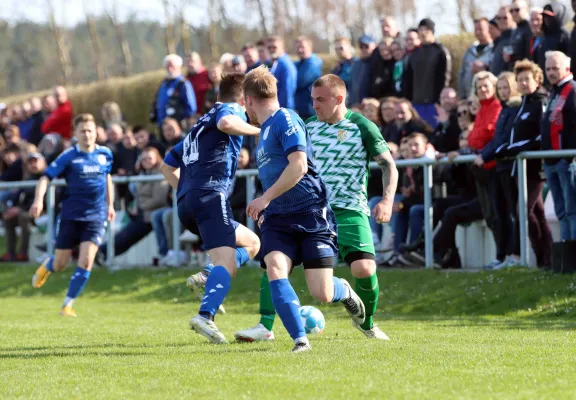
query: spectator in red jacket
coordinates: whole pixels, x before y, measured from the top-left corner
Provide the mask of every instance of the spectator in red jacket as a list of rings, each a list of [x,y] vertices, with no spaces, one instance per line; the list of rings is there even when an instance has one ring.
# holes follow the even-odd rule
[[[189,54],[187,62],[187,77],[193,88],[196,98],[198,113],[202,113],[205,97],[208,90],[212,88],[212,84],[209,78],[208,71],[203,64],[201,57],[196,51]]]
[[[57,101],[57,107],[47,118],[42,125],[42,132],[45,134],[55,133],[60,135],[64,140],[69,141],[72,136],[72,126],[73,110],[65,88],[61,86],[57,86],[54,90],[55,97]]]
[[[495,97],[497,79],[493,74],[487,71],[480,71],[474,76],[473,85],[476,95],[480,102],[480,108],[477,113],[474,125],[468,137],[468,142],[471,149],[478,154],[487,146],[494,136],[497,122],[502,107],[499,100]],[[479,154],[474,163],[474,170],[478,197],[484,218],[487,224],[493,233],[497,249],[497,258],[485,267],[490,269],[502,263],[506,256],[506,242],[502,240],[499,234],[502,230],[499,225],[505,221],[506,215],[500,215],[500,208],[495,208],[492,200],[498,180],[495,168],[497,162],[493,161],[484,163],[483,157]]]

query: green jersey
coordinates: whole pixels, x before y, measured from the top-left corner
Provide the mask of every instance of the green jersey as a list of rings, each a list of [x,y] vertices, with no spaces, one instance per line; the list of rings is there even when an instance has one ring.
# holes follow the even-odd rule
[[[334,124],[318,121],[317,117],[312,117],[306,121],[306,125],[310,135],[315,157],[315,163],[319,169],[320,174],[329,191],[329,202],[331,207],[359,211],[366,215],[370,215],[367,198],[367,185],[369,174],[369,163],[372,158],[389,150],[387,143],[383,138],[377,126],[360,114],[348,110],[344,119]]]

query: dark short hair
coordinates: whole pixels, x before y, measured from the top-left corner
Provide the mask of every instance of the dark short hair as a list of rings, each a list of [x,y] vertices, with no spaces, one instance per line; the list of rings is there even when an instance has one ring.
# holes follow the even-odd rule
[[[74,128],[77,128],[79,124],[91,122],[95,123],[95,120],[92,114],[87,113],[83,113],[78,115],[74,118],[73,123]]]
[[[479,17],[481,18],[474,19],[473,22],[475,24],[481,22],[486,22],[488,24],[490,23],[489,19],[485,17]]]
[[[257,47],[266,46],[266,39],[261,39],[257,41],[256,44]]]
[[[422,138],[425,143],[428,143],[428,138],[424,133],[418,132],[414,132],[410,134],[407,137],[408,140],[420,138]]]
[[[246,45],[245,43],[241,49],[241,51],[246,51],[244,50],[252,49],[256,47],[252,42],[247,42]]]
[[[243,96],[244,73],[228,73],[222,77],[220,85],[218,97],[223,102],[238,102]]]

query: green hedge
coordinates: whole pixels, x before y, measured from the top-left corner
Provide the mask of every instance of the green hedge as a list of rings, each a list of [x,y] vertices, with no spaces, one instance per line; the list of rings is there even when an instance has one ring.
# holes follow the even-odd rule
[[[115,101],[120,105],[125,119],[134,125],[149,125],[148,114],[156,91],[163,77],[163,71],[153,71],[126,78],[113,78],[68,88],[70,98],[76,113],[87,112],[94,114],[99,120],[101,105],[107,101]],[[448,48],[452,56],[452,85],[455,86],[457,73],[460,65],[460,60],[466,48],[470,46],[474,39],[471,34],[453,35],[440,37],[439,41]],[[45,95],[47,91],[32,93],[27,93],[13,96],[0,101],[8,104],[21,102],[35,95]],[[328,73],[336,63],[336,58],[324,54],[320,55],[324,62],[324,72]]]

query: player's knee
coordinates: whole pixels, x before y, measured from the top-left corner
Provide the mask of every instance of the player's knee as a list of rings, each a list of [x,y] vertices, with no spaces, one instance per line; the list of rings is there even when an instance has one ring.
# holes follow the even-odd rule
[[[358,260],[352,263],[351,267],[351,271],[352,275],[356,278],[367,278],[373,275],[376,271],[376,265],[374,261],[365,259],[366,260]]]
[[[52,265],[55,272],[61,272],[65,270],[68,263],[68,260],[61,259],[55,258]]]
[[[250,259],[253,259],[258,253],[260,249],[260,242],[259,238],[255,235],[252,239],[250,244],[247,249]]]
[[[325,303],[330,303],[334,297],[334,290],[327,287],[314,287],[309,289],[313,297],[317,299],[319,301]]]

